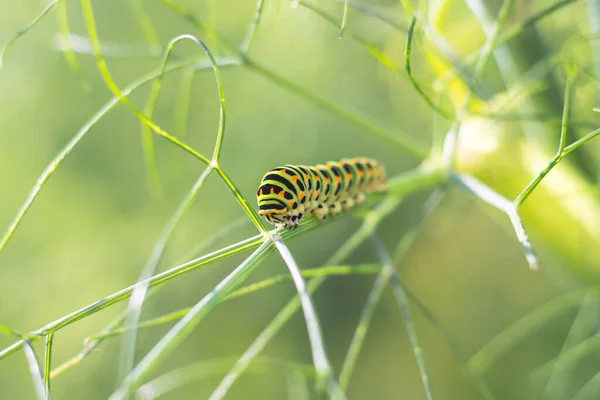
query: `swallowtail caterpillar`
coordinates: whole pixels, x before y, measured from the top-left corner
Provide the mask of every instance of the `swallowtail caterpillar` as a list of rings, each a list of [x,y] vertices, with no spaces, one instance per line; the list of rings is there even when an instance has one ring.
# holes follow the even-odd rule
[[[329,214],[336,216],[343,210],[348,210],[364,201],[367,195],[374,192],[384,192],[387,187],[386,183],[385,168],[376,160],[368,158],[348,158],[315,166],[287,165],[268,171],[263,178],[257,193],[257,199],[259,207],[259,214],[271,223],[278,227],[293,228],[297,227],[304,216],[314,215],[321,220],[325,220]]]

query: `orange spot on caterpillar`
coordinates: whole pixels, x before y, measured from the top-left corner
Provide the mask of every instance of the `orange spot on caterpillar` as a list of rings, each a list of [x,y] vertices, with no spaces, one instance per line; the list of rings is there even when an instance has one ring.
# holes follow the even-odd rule
[[[358,175],[361,177],[365,176],[364,175],[364,171],[362,170],[358,170]]]
[[[309,179],[309,175],[308,174],[304,174],[304,178],[307,179]]]
[[[293,206],[295,202],[294,200],[290,200],[288,204],[291,206]]]
[[[329,196],[327,193],[324,198],[324,200],[328,200]]]
[[[292,175],[292,180],[295,182],[299,179],[298,176],[294,175],[293,177]]]
[[[352,179],[353,175],[352,173],[347,173],[347,177],[348,179]]]
[[[282,190],[277,194],[282,197],[283,197],[285,193],[285,192],[286,191]]]
[[[320,195],[321,191],[319,190],[318,189],[315,193],[315,197],[318,197]]]
[[[318,175],[313,175],[313,179],[318,180],[319,180],[319,179]]]
[[[271,194],[275,193],[274,192],[274,188],[271,188],[270,191]]]
[[[299,194],[299,198],[302,200],[305,196],[304,192],[300,192]]]
[[[281,169],[279,172],[283,174],[287,173],[286,172],[286,170],[285,169]]]
[[[324,178],[324,182],[326,183],[330,183],[330,179],[328,178]]]
[[[341,177],[339,176],[335,176],[335,181],[339,183],[340,181],[341,183]]]

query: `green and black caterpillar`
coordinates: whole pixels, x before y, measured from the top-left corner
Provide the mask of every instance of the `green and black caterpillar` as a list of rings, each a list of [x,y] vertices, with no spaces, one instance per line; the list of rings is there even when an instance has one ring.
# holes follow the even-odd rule
[[[376,160],[368,158],[348,158],[337,161],[315,166],[287,165],[273,169],[266,173],[257,192],[257,199],[259,207],[259,214],[277,227],[296,228],[304,216],[313,215],[322,220],[326,219],[328,214],[337,215],[343,210],[347,210],[363,202],[368,194],[375,192],[383,192],[387,188],[385,172],[385,168]]]

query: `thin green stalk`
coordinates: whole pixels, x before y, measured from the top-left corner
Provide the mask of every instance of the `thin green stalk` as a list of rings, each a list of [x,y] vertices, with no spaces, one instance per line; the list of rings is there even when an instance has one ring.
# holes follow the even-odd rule
[[[146,177],[147,183],[151,193],[156,198],[162,198],[162,187],[156,159],[154,141],[152,132],[148,126],[144,123],[140,121],[141,129],[141,138]],[[152,118],[151,112],[146,108],[145,113],[148,118]]]
[[[138,282],[148,282],[148,280],[155,272],[158,267],[163,255],[168,241],[175,229],[175,228],[191,205],[198,194],[205,180],[213,170],[209,167],[206,167],[189,192],[180,204],[162,231],[153,249],[150,257],[146,262],[138,279]],[[119,379],[125,378],[133,368],[135,358],[137,327],[143,305],[148,289],[148,284],[144,285],[137,285],[133,291],[130,298],[126,313],[127,315],[125,325],[133,328],[126,333],[123,339],[119,369]]]
[[[50,400],[46,395],[46,388],[44,384],[44,379],[42,374],[42,370],[40,366],[32,344],[29,339],[25,339],[25,354],[33,381],[33,383],[36,395],[39,400]]]
[[[346,391],[348,387],[352,373],[370,325],[371,319],[385,289],[389,283],[390,273],[389,269],[383,268],[378,275],[369,294],[359,320],[359,322],[355,330],[342,365],[339,380],[341,388]]]
[[[371,275],[375,274],[381,270],[380,266],[376,264],[364,264],[366,265],[349,266],[332,266],[301,270],[301,274],[303,278],[323,276]],[[280,274],[275,276],[243,287],[234,291],[225,297],[224,301],[230,300],[263,290],[292,279],[291,274]],[[188,307],[154,318],[141,322],[137,325],[137,329],[149,328],[165,324],[184,317],[191,309],[191,307]],[[124,327],[116,327],[111,330],[105,330],[98,334],[86,338],[86,342],[91,342],[116,336],[123,334],[129,330],[134,328],[130,326]]]
[[[203,252],[207,250],[216,243],[229,236],[229,234],[236,231],[243,226],[252,222],[244,215],[224,226],[217,231],[212,233],[211,236],[195,245],[192,249],[188,251],[182,256],[177,258],[177,263],[181,263],[191,259],[199,257]]]
[[[535,270],[539,269],[540,262],[533,248],[530,240],[526,232],[518,211],[518,207],[512,202],[479,180],[469,175],[453,173],[451,178],[481,200],[503,212],[509,217],[510,221],[513,226],[515,234],[520,244],[530,269]]]
[[[200,30],[212,41],[229,53],[233,53],[233,49],[232,49],[221,40],[210,26],[204,24],[198,19],[188,10],[184,7],[172,0],[160,0],[163,4],[181,17],[193,26]]]
[[[441,166],[432,166],[422,165],[414,169],[407,171],[389,179],[388,182],[388,193],[397,197],[404,197],[405,195],[417,192],[426,188],[429,189],[446,183],[447,179],[445,168]]]
[[[348,0],[345,0],[344,3],[343,13],[342,20],[339,33],[339,38],[341,39],[344,33],[345,28],[346,28],[348,13],[349,9]]]
[[[229,177],[220,166],[213,161],[212,165],[217,173],[241,206],[252,220],[257,228],[263,233],[269,232],[265,224],[263,219],[257,214],[254,208],[250,206],[246,198],[241,193],[234,183],[233,183]]]
[[[430,98],[422,89],[420,85],[413,76],[411,66],[412,42],[414,31],[415,26],[417,21],[415,16],[413,16],[410,21],[408,28],[405,49],[405,70],[408,76],[410,81],[415,89],[418,93],[423,99],[437,114],[441,116],[447,120],[454,120],[455,117],[450,115],[444,110],[440,107],[435,104]]]
[[[514,203],[516,207],[520,207],[546,175],[560,162],[565,155],[566,137],[567,137],[572,89],[572,82],[573,78],[570,72],[567,75],[567,79],[565,89],[565,94],[562,119],[559,143],[559,147],[556,154],[546,167],[539,173],[515,199]]]
[[[145,38],[147,44],[151,47],[161,47],[160,39],[153,22],[150,17],[143,4],[143,0],[130,0],[130,5],[134,13]]]
[[[395,266],[393,261],[385,246],[377,234],[373,234],[371,238],[374,244],[379,257],[384,267],[390,271],[390,275],[393,291],[404,320],[410,341],[417,364],[426,395],[428,400],[434,400],[433,391],[431,387],[430,380],[416,330],[408,305],[408,301],[402,284],[399,278],[395,272]]]
[[[539,172],[520,194],[515,199],[513,203],[518,209],[541,182],[550,171],[567,155],[586,143],[593,139],[600,134],[600,129],[596,129],[570,145],[565,147],[569,120],[572,77],[569,77],[567,81],[561,126],[561,132],[558,151],[553,158],[543,170]]]
[[[58,5],[57,13],[59,30],[64,46],[63,54],[68,66],[76,76],[80,78],[84,90],[90,92],[91,90],[91,86],[86,80],[84,76],[72,45],[68,16],[68,12],[67,3],[61,1]]]
[[[213,69],[218,89],[219,107],[220,112],[219,115],[219,122],[217,138],[212,158],[212,162],[218,162],[220,158],[221,149],[223,141],[225,129],[225,120],[226,108],[224,90],[223,82],[221,76],[216,60],[208,48],[200,41],[194,38],[197,43],[201,46],[213,64]]]
[[[487,63],[494,51],[498,47],[498,43],[503,29],[507,21],[514,4],[514,0],[504,0],[497,17],[494,25],[487,34],[487,38],[483,46],[478,55],[474,68],[474,76],[478,79],[482,76]]]
[[[150,127],[155,133],[189,153],[207,165],[211,162],[204,156],[188,145],[168,133],[155,123],[149,119],[140,111],[131,102],[121,91],[119,87],[113,79],[109,71],[101,51],[99,38],[97,33],[95,20],[91,0],[81,0],[84,17],[88,31],[89,38],[94,51],[98,67],[105,82],[109,88],[139,119]]]
[[[118,42],[105,41],[101,41],[100,46],[105,57],[129,59],[136,58],[157,58],[161,56],[163,51],[162,46],[149,47],[146,43],[138,43],[126,44]],[[75,54],[88,55],[94,55],[93,47],[89,38],[80,34],[69,33],[67,38],[62,35],[55,35],[54,46],[57,50],[62,51],[72,50]]]
[[[426,201],[421,213],[413,223],[408,232],[404,234],[392,253],[392,258],[396,265],[400,262],[404,254],[408,251],[418,232],[417,228],[432,214],[441,202],[446,193],[446,186],[435,190]],[[440,322],[429,308],[419,301],[418,297],[411,292],[409,288],[402,284],[402,282],[399,278],[398,281],[404,291],[421,312],[431,325],[447,343],[452,351],[456,359],[463,365],[467,364],[468,359],[465,355],[466,353],[447,330]],[[496,399],[492,392],[481,377],[474,375],[467,367],[465,370],[466,375],[475,385],[478,388],[483,399],[488,400],[494,400]]]
[[[213,377],[219,376],[222,372],[226,372],[230,365],[236,359],[230,357],[205,360],[181,367],[168,372],[143,385],[137,390],[136,395],[140,400],[154,400],[196,381]],[[261,357],[256,359],[249,372],[268,372],[277,374],[286,373],[297,373],[307,377],[313,377],[315,374],[314,367],[309,364],[303,364],[267,357]]]
[[[345,392],[350,382],[350,379],[367,333],[374,312],[382,297],[384,291],[391,279],[392,275],[396,273],[394,269],[383,266],[380,271],[372,288],[369,294],[344,359],[339,377],[340,385]],[[418,231],[427,217],[436,209],[441,200],[442,196],[436,191],[425,204],[422,211],[412,223],[409,229],[402,237],[396,248],[393,258],[397,260],[401,259],[406,253],[415,239]],[[405,288],[408,295],[416,302],[418,306],[428,317],[433,319],[432,325],[436,322],[433,318],[433,314],[419,301],[417,297]]]
[[[322,332],[315,309],[300,270],[291,253],[285,244],[281,239],[276,237],[273,241],[276,247],[289,270],[296,288],[303,312],[308,333],[313,361],[317,375],[317,391],[319,396],[324,387],[330,398],[337,399],[345,398],[344,393],[335,378],[330,363],[326,354],[325,347],[323,341]]]
[[[44,379],[45,387],[45,396],[46,400],[50,400],[51,396],[51,374],[52,356],[54,333],[51,333],[46,336],[45,357]]]
[[[599,135],[600,133],[600,129],[597,129],[592,132],[568,146],[564,148],[564,156],[568,155],[570,153],[578,148],[582,145],[593,139]]]
[[[386,9],[377,7],[374,3],[367,3],[349,0],[348,3],[349,7],[354,9],[361,13],[373,18],[382,23],[400,32],[406,32],[406,27],[401,25],[397,20],[396,16],[389,13],[389,9],[385,8]],[[335,0],[339,3],[343,3],[347,0]],[[349,32],[347,28],[345,32]]]
[[[239,52],[241,54],[246,54],[248,51],[253,40],[261,18],[263,10],[264,0],[258,0],[256,9],[253,20],[240,47]]]
[[[144,157],[146,168],[148,184],[158,198],[162,195],[162,189],[155,156],[153,135],[149,125],[140,120]],[[144,114],[147,119],[152,120],[164,78],[164,72],[168,64],[174,45],[183,38],[180,35],[169,42],[167,49],[163,58],[161,69],[161,73],[155,81],[145,106],[144,110]]]
[[[177,93],[175,97],[175,106],[173,112],[173,117],[175,129],[175,135],[181,139],[185,138],[187,134],[193,83],[195,72],[193,69],[185,69],[181,75]]]
[[[241,264],[215,287],[211,292],[202,298],[183,319],[178,322],[150,351],[137,365],[125,380],[118,390],[110,396],[109,400],[117,400],[129,398],[133,393],[157,368],[168,355],[172,353],[175,349],[193,330],[201,321],[219,302],[248,276],[274,249],[271,241],[265,241]]]
[[[90,354],[102,343],[103,339],[99,339],[91,341],[85,340],[84,343],[84,348],[75,356],[69,359],[61,364],[50,372],[50,379],[54,379],[61,374],[73,367],[77,365]],[[102,332],[106,332],[116,328],[121,325],[125,317],[125,313],[121,313],[113,322],[106,327],[104,329]]]
[[[0,51],[0,69],[2,68],[5,54],[14,43],[22,36],[37,25],[51,10],[63,0],[54,0],[31,22],[26,26],[22,28],[13,35]]]
[[[191,35],[180,35],[171,40],[168,45],[164,56],[161,70],[161,74],[156,81],[146,104],[144,114],[148,120],[152,120],[159,94],[162,87],[164,76],[164,72],[169,62],[173,49],[178,42],[186,39],[191,40],[197,44],[207,55],[211,62],[216,62],[208,48],[198,39]],[[146,170],[148,174],[148,181],[151,188],[154,188],[155,194],[160,195],[161,187],[155,159],[153,137],[150,128],[145,122],[141,122],[144,153],[146,162]],[[216,76],[217,86],[219,90],[220,108],[219,125],[217,135],[217,144],[215,148],[215,155],[221,144],[224,130],[225,114],[225,102],[222,81],[217,65],[213,64],[213,70]]]
[[[357,34],[348,28],[345,29],[345,33],[364,48],[371,55],[384,66],[394,72],[400,74],[402,71],[401,67],[391,60],[381,51],[377,47],[362,36]],[[337,20],[312,4],[302,0],[298,4],[315,13],[331,24],[336,27],[338,26]]]
[[[403,10],[403,14],[409,16],[407,15],[412,15],[416,12],[415,11],[410,0],[400,0],[400,4],[401,4]]]
[[[307,278],[326,276],[372,275],[377,273],[381,270],[381,266],[377,264],[360,264],[357,265],[326,266],[308,269],[304,269],[300,271],[302,277]],[[248,285],[233,292],[227,296],[226,300],[234,299],[239,297],[259,291],[290,280],[292,278],[290,274],[280,274],[273,277]]]
[[[49,334],[84,318],[130,297],[134,289],[139,285],[147,285],[151,287],[164,283],[176,277],[206,266],[229,257],[260,246],[264,239],[263,235],[257,235],[248,239],[244,240],[188,262],[170,269],[154,276],[146,281],[142,281],[112,294],[104,298],[63,317],[56,320],[31,333],[34,336],[41,336]],[[0,359],[1,359],[23,347],[23,341],[20,341],[0,351]],[[306,227],[304,230],[310,229],[310,227]]]

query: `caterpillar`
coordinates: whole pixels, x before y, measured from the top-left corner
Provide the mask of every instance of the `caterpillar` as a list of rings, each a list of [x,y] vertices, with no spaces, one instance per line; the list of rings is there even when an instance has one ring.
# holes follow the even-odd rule
[[[325,220],[329,214],[335,216],[343,210],[348,210],[364,201],[367,195],[373,192],[384,192],[387,188],[384,166],[376,160],[368,158],[346,158],[339,161],[332,161],[317,166],[287,165],[270,170],[264,175],[257,193],[257,200],[259,208],[259,214],[277,227],[293,228],[297,227],[304,216],[314,215],[321,220]]]

